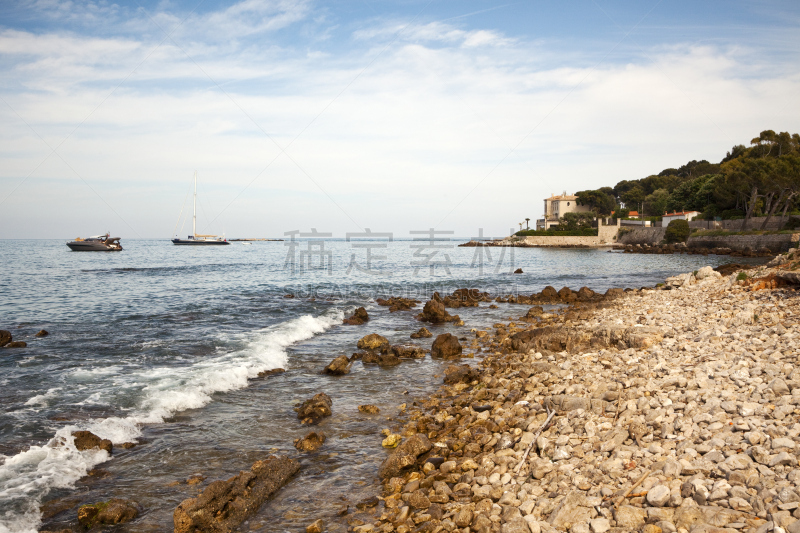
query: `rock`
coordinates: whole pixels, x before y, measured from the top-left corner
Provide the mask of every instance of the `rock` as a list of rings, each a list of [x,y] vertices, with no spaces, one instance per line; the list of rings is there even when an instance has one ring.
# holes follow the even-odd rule
[[[581,492],[573,491],[568,494],[561,503],[549,516],[548,521],[553,528],[562,529],[566,528],[573,524],[587,522],[592,518],[592,507],[598,506],[602,503],[602,499],[597,497],[588,497]]]
[[[563,287],[562,289],[558,291],[558,295],[560,299],[564,302],[571,302],[577,300],[577,296],[572,290],[567,287]]]
[[[0,347],[4,347],[5,346],[13,340],[12,336],[10,332],[6,330],[0,330]]]
[[[543,315],[544,313],[544,309],[540,306],[534,306],[529,309],[526,314],[524,318],[527,319],[531,319],[539,317]]]
[[[297,417],[304,423],[308,423],[315,424],[325,417],[331,416],[332,400],[326,393],[319,393],[312,398],[306,401],[299,407]]]
[[[771,458],[769,464],[770,467],[773,467],[781,465],[796,466],[798,463],[797,459],[792,455],[784,451],[782,451]]]
[[[382,446],[385,448],[393,448],[397,447],[400,443],[402,439],[401,435],[395,434],[389,434],[382,442]]]
[[[350,361],[346,355],[340,355],[333,360],[325,367],[323,372],[327,374],[334,375],[343,375],[349,373],[350,369]]]
[[[361,325],[369,321],[369,317],[367,312],[364,307],[359,307],[352,316],[344,319],[342,324],[351,325]]]
[[[426,352],[421,347],[410,345],[392,345],[390,348],[391,353],[392,353],[399,358],[408,359],[417,359],[424,358]]]
[[[777,396],[788,395],[792,393],[784,380],[780,378],[776,378],[770,382],[769,387],[773,392]]]
[[[463,528],[468,527],[472,524],[473,518],[473,513],[471,509],[467,506],[463,506],[455,515],[453,521],[458,528]]]
[[[589,523],[592,533],[605,533],[611,529],[610,522],[607,518],[597,518],[596,519],[590,520]]]
[[[423,434],[414,434],[398,446],[394,453],[385,460],[380,467],[378,473],[381,479],[386,479],[397,476],[402,470],[415,464],[418,456],[430,450],[432,447],[430,440]]]
[[[662,507],[667,504],[670,498],[670,488],[664,485],[656,485],[647,492],[646,499],[649,504],[655,507]]]
[[[287,457],[270,456],[264,460],[254,463],[252,468],[226,480],[213,481],[198,497],[185,500],[178,505],[173,516],[175,533],[193,533],[197,531],[220,533],[227,533],[236,529],[238,525],[257,512],[263,503],[287,482],[300,468],[299,463]]]
[[[694,277],[698,280],[702,280],[708,278],[720,278],[723,276],[719,272],[715,271],[711,266],[705,266],[698,270]]]
[[[371,404],[364,404],[366,405],[362,405],[358,406],[358,410],[363,413],[370,414],[378,414],[380,413],[380,409],[376,406]]]
[[[446,310],[444,302],[441,298],[438,293],[435,293],[432,299],[426,303],[421,314],[417,318],[425,322],[436,324],[448,322],[459,322],[460,318],[456,315],[450,315]]]
[[[559,299],[559,293],[555,289],[555,288],[551,286],[546,286],[539,295],[539,298],[545,301],[553,301]]]
[[[378,361],[377,361],[380,366],[386,367],[399,365],[401,362],[400,358],[393,354],[382,354],[378,356]]]
[[[389,343],[386,338],[378,334],[370,334],[358,340],[357,346],[359,349],[366,350],[378,350],[385,346],[388,347]]]
[[[416,332],[411,334],[410,337],[413,339],[424,338],[428,338],[432,337],[432,334],[427,328],[423,327]]]
[[[523,274],[523,270],[520,268],[519,268],[514,271],[514,274]]]
[[[35,334],[35,337],[43,337],[49,335],[49,333],[45,330],[43,329],[41,330]]]
[[[27,347],[27,343],[23,341],[11,341],[6,344],[5,344],[4,348],[23,348]]]
[[[262,378],[282,373],[286,372],[285,371],[285,369],[281,368],[276,368],[274,369],[262,371],[258,373],[258,378]]]
[[[631,530],[639,530],[644,524],[647,517],[647,513],[646,510],[629,505],[622,505],[614,511],[614,518],[617,522],[617,526]]]
[[[610,299],[619,297],[624,296],[625,292],[624,289],[618,288],[611,288],[606,291],[606,292],[604,296],[606,299]]]
[[[98,448],[106,451],[111,455],[113,446],[111,441],[107,439],[102,439],[96,435],[88,431],[76,431],[71,434],[74,438],[74,444],[78,451],[88,450]]]
[[[392,297],[388,299],[383,299],[379,298],[375,300],[377,304],[383,306],[388,306],[390,312],[409,310],[414,307],[420,302],[417,300],[398,297]]]
[[[449,365],[445,371],[444,383],[451,385],[458,383],[471,383],[471,382],[479,379],[480,375],[479,371],[470,367],[469,365]]]
[[[431,503],[429,499],[422,490],[415,490],[408,499],[408,504],[412,507],[416,509],[427,509],[430,507]]]
[[[516,517],[507,522],[502,525],[501,529],[501,533],[530,533],[531,531],[529,527],[527,522],[521,517]]]
[[[433,342],[431,350],[431,357],[435,358],[452,359],[457,359],[461,357],[462,351],[462,347],[459,342],[457,337],[449,333],[439,335]]]
[[[303,452],[309,452],[314,451],[321,447],[324,442],[325,442],[326,438],[325,434],[321,432],[310,432],[304,437],[294,441],[294,445],[297,450]]]
[[[324,523],[322,519],[318,519],[306,527],[306,533],[321,533],[324,529]]]
[[[89,529],[99,525],[108,525],[119,524],[131,521],[137,517],[139,511],[137,505],[133,502],[122,499],[113,498],[107,501],[88,505],[82,505],[78,510],[78,521],[84,528]]]

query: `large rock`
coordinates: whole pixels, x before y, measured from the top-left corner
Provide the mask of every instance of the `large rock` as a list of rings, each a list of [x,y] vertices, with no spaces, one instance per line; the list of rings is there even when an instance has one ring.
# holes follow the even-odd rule
[[[357,346],[359,349],[368,350],[378,350],[384,347],[388,347],[389,343],[386,338],[378,334],[370,334],[363,337],[358,341]]]
[[[424,358],[425,354],[425,350],[420,347],[412,345],[392,345],[390,348],[390,352],[399,358],[414,359]]]
[[[547,521],[556,529],[566,529],[572,524],[587,522],[592,516],[592,511],[595,506],[599,506],[602,502],[601,497],[589,497],[579,491],[575,491],[569,493],[558,507],[553,511]]]
[[[614,518],[617,522],[617,526],[632,531],[637,531],[644,525],[647,518],[647,512],[644,508],[639,508],[629,505],[622,505],[614,511]]]
[[[361,325],[369,321],[369,317],[365,307],[361,307],[356,310],[352,316],[344,319],[342,324],[351,325]]]
[[[427,328],[423,327],[416,332],[411,334],[410,337],[414,339],[421,338],[428,338],[432,337],[432,334]]]
[[[457,337],[449,333],[439,335],[433,342],[431,350],[431,357],[435,358],[450,359],[457,359],[461,357],[462,351],[462,347],[459,342]]]
[[[458,383],[469,383],[480,378],[480,374],[478,370],[474,369],[468,365],[449,365],[445,371],[444,383],[450,385]]]
[[[294,441],[294,445],[297,450],[302,452],[303,451],[307,452],[314,451],[321,447],[324,442],[325,442],[326,438],[325,434],[321,432],[310,432],[304,437]]]
[[[125,523],[135,519],[138,514],[138,509],[136,503],[121,499],[114,498],[105,502],[100,502],[93,504],[81,506],[78,510],[78,521],[84,528],[89,529],[99,525],[109,525]]]
[[[99,449],[104,450],[111,454],[113,446],[111,441],[107,439],[102,439],[96,435],[88,431],[77,431],[72,433],[75,447],[80,451],[98,448]]]
[[[300,468],[299,463],[287,457],[270,456],[266,459],[255,463],[249,471],[243,471],[227,480],[213,481],[198,497],[188,499],[179,504],[174,513],[174,533],[195,533],[199,532],[218,533],[231,533],[245,520],[256,513],[264,502],[287,482]]]
[[[0,347],[2,347],[6,345],[11,342],[13,340],[12,336],[10,332],[6,330],[0,330]]]
[[[426,303],[421,314],[417,316],[419,320],[436,324],[448,322],[457,322],[461,320],[457,315],[451,316],[446,310],[444,302],[437,292],[435,293],[431,300]]]
[[[304,423],[309,423],[313,424],[319,422],[322,418],[331,416],[332,399],[327,394],[323,393],[319,393],[312,398],[306,401],[299,407],[297,417]]]
[[[387,479],[396,476],[405,469],[415,464],[418,457],[431,449],[432,445],[429,439],[423,434],[415,434],[398,446],[394,453],[385,460],[380,467],[378,472],[381,479]]]
[[[336,357],[333,361],[326,366],[323,372],[327,374],[334,375],[343,375],[349,373],[350,369],[350,361],[347,356],[341,355]]]
[[[705,266],[698,270],[694,277],[698,280],[702,280],[708,278],[720,278],[723,276],[719,272],[715,271],[711,266]]]

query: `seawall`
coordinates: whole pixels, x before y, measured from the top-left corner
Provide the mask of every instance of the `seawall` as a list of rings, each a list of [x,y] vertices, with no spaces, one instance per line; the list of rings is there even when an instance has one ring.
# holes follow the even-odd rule
[[[729,248],[736,251],[742,251],[749,247],[752,250],[758,250],[762,248],[768,248],[771,252],[776,253],[784,252],[793,247],[797,247],[800,240],[800,233],[794,233],[792,234],[754,235],[699,236],[689,237],[686,245],[690,248]]]

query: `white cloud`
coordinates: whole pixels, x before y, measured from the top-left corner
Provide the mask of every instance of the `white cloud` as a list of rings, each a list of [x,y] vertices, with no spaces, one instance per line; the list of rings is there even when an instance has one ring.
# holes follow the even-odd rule
[[[358,34],[359,48],[343,53],[235,46],[201,39],[185,48],[233,99],[225,95],[178,49],[166,42],[106,101],[111,90],[158,42],[128,38],[90,38],[72,34],[35,34],[10,30],[0,33],[0,61],[9,65],[1,96],[54,147],[100,103],[104,102],[58,151],[80,175],[115,206],[140,235],[161,235],[171,230],[193,169],[199,170],[209,212],[221,210],[275,158],[274,162],[218,221],[231,234],[252,234],[253,225],[271,228],[271,236],[296,227],[342,232],[354,229],[350,220],[314,185],[315,180],[361,226],[400,231],[435,226],[456,206],[444,225],[466,236],[482,226],[496,236],[526,216],[535,219],[541,214],[541,199],[553,192],[597,187],[644,176],[695,159],[719,160],[732,144],[745,142],[764,129],[800,131],[800,110],[790,104],[800,89],[798,64],[753,66],[753,54],[747,50],[684,46],[648,50],[645,58],[623,64],[602,63],[593,67],[560,60],[561,50],[509,39],[491,30],[468,31],[441,24],[414,25],[396,44],[374,59],[398,24]],[[93,194],[58,158],[52,157],[0,209],[0,237],[50,236],[66,204]],[[48,150],[6,106],[0,108],[0,190],[9,191],[43,159]],[[278,25],[302,14],[281,3],[243,3],[216,15],[240,31]],[[73,216],[76,224],[99,224],[98,218],[111,216],[102,209]],[[240,22],[254,12],[263,15],[261,22]],[[41,196],[36,184],[46,183],[49,193]],[[286,148],[291,160],[272,142]]]

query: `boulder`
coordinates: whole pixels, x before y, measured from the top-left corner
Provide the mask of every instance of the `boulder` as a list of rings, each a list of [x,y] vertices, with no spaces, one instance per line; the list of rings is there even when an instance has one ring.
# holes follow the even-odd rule
[[[461,357],[462,352],[462,348],[456,336],[449,333],[446,333],[441,335],[437,336],[432,345],[431,352],[431,357],[435,358],[452,359],[457,359]]]
[[[74,440],[74,444],[78,451],[82,451],[96,448],[107,451],[111,455],[113,446],[111,441],[107,439],[102,439],[96,435],[88,431],[76,431],[72,433]]]
[[[384,299],[380,298],[376,299],[376,303],[381,306],[388,306],[390,312],[409,310],[414,307],[420,302],[417,300],[399,297],[392,297],[388,299]]]
[[[0,347],[2,347],[8,344],[8,343],[12,342],[12,336],[10,332],[6,330],[0,330]]]
[[[385,346],[388,347],[389,343],[386,338],[378,334],[373,333],[363,337],[358,341],[357,346],[359,349],[370,350],[378,350]]]
[[[235,530],[245,520],[256,513],[264,502],[287,482],[300,468],[299,463],[287,457],[270,456],[264,460],[256,462],[249,471],[243,471],[227,480],[213,481],[198,497],[185,500],[174,510],[174,533],[193,533],[200,531],[211,533],[228,533]]]
[[[721,278],[723,275],[716,271],[710,266],[705,266],[698,270],[695,276],[696,280],[702,280],[708,278]]]
[[[364,405],[359,405],[358,408],[359,412],[360,412],[368,414],[378,414],[380,413],[380,409],[376,406],[371,404],[366,404]]]
[[[594,291],[585,286],[580,288],[577,292],[577,296],[579,300],[584,301],[590,300],[595,298],[596,294]]]
[[[331,416],[332,399],[327,394],[323,393],[319,393],[312,398],[306,401],[299,407],[297,417],[304,423],[315,424],[325,417]]]
[[[306,533],[321,533],[324,529],[324,523],[322,519],[318,519],[306,527]]]
[[[349,373],[350,369],[350,361],[346,355],[341,355],[336,358],[324,368],[323,372],[326,374],[335,375],[343,375]]]
[[[400,365],[401,361],[397,356],[391,353],[383,354],[378,356],[378,361],[377,361],[380,366],[386,367]]]
[[[446,310],[444,302],[437,292],[435,293],[431,300],[426,303],[421,314],[417,316],[420,321],[436,324],[448,322],[459,322],[460,318],[456,315],[450,315]]]
[[[367,312],[364,307],[359,307],[352,316],[344,319],[342,324],[351,325],[361,325],[369,321],[369,317]]]
[[[49,333],[45,330],[43,329],[41,330],[34,335],[37,337],[43,337],[49,335]]]
[[[538,296],[543,300],[559,300],[559,294],[554,287],[550,286],[546,286]]]
[[[478,370],[474,369],[468,365],[449,365],[445,371],[444,383],[451,385],[458,383],[468,383],[480,379],[480,374]]]
[[[325,442],[326,438],[325,434],[321,432],[310,432],[305,437],[294,440],[294,445],[297,450],[303,452],[307,452],[314,451],[321,447],[324,442]]]
[[[424,349],[420,347],[411,345],[392,345],[390,348],[390,352],[399,358],[414,359],[424,358],[425,354]]]
[[[647,518],[647,512],[645,509],[636,507],[629,505],[622,505],[614,511],[614,518],[617,522],[617,526],[632,531],[637,531],[644,525]]]
[[[544,309],[540,306],[534,306],[529,309],[524,318],[526,319],[530,319],[534,318],[539,317],[544,314]]]
[[[577,300],[577,294],[567,287],[563,287],[562,289],[558,291],[558,295],[562,302],[572,302]]]
[[[624,296],[624,289],[618,288],[611,288],[606,291],[605,295],[605,298],[615,298],[619,297]]]
[[[381,465],[378,472],[381,479],[387,479],[397,476],[405,469],[415,464],[419,456],[429,451],[432,447],[430,440],[423,434],[415,434],[406,440],[396,448],[395,453],[388,457]]]
[[[113,498],[105,502],[100,502],[88,505],[82,505],[78,510],[78,522],[87,530],[99,525],[108,525],[119,524],[131,521],[137,517],[139,511],[137,505],[133,502],[122,499]]]
[[[423,338],[428,338],[432,337],[432,334],[427,328],[423,327],[416,332],[411,334],[410,336],[412,339]]]
[[[23,348],[27,346],[27,343],[23,341],[12,341],[3,346],[6,348]]]
[[[520,268],[519,268],[514,271],[514,274],[523,274],[523,270]]]

